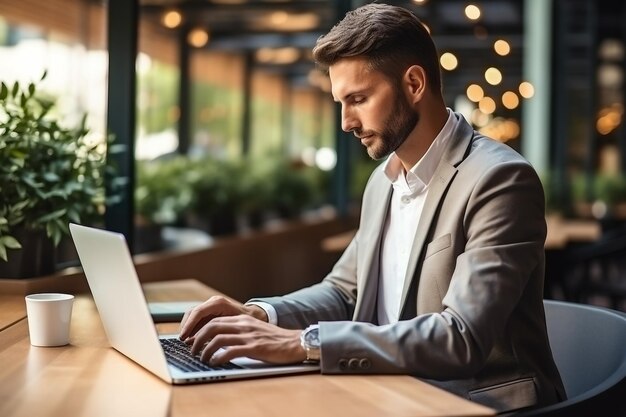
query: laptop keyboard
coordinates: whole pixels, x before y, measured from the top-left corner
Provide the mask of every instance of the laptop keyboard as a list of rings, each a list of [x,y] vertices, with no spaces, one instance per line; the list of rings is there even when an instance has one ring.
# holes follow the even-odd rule
[[[203,362],[198,357],[191,355],[190,346],[184,342],[176,338],[169,338],[167,339],[160,339],[161,344],[166,356],[168,363],[186,372],[191,372],[214,371],[220,370],[243,369],[244,368],[231,362],[217,366],[211,366]]]

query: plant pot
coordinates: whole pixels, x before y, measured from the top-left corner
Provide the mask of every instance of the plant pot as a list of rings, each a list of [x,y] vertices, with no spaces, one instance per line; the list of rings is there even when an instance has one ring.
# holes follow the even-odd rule
[[[225,211],[226,212],[221,212],[211,215],[208,227],[208,233],[212,236],[223,236],[235,234],[238,230],[236,217],[234,213]]]
[[[165,246],[162,236],[162,231],[163,227],[160,225],[149,224],[145,225],[135,225],[135,232],[134,253],[143,253],[163,250]]]
[[[8,262],[0,261],[0,278],[18,279],[51,275],[55,272],[56,256],[54,244],[46,235],[45,231],[34,231],[22,229],[17,231],[14,235],[21,244],[22,249],[8,249]]]

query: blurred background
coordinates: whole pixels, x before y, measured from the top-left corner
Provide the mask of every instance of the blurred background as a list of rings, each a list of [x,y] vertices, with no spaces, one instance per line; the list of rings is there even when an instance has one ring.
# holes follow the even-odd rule
[[[196,269],[146,269],[145,274],[196,274],[208,270],[205,280],[214,286],[228,286],[224,274],[251,281],[241,264],[255,264],[262,284],[238,283],[234,293],[243,297],[277,292],[319,279],[340,255],[356,225],[362,189],[376,163],[370,160],[358,142],[340,131],[339,109],[331,98],[329,78],[312,63],[311,47],[348,11],[368,2],[343,0],[0,0],[0,80],[9,85],[15,81],[29,83],[48,71],[39,89],[59,101],[52,113],[69,125],[78,124],[85,113],[91,139],[104,143],[109,136],[123,150],[109,153],[108,161],[120,178],[117,202],[103,213],[99,224],[125,233],[135,254],[166,258],[174,253],[195,254]],[[605,305],[625,310],[626,208],[626,131],[624,124],[626,5],[608,0],[408,0],[386,2],[406,7],[420,17],[434,38],[440,54],[445,98],[449,107],[464,114],[476,129],[518,150],[535,166],[545,187],[548,217],[546,296]],[[56,270],[78,264],[71,244],[65,238],[57,250]],[[212,257],[233,259],[219,268],[207,261]]]

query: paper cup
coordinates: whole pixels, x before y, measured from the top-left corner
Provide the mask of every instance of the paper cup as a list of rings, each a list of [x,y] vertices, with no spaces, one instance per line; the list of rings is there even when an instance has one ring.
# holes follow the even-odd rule
[[[69,344],[70,323],[72,308],[74,299],[74,295],[55,293],[43,293],[41,294],[33,294],[25,296],[29,331],[30,341],[33,346],[47,347],[58,346],[63,346]]]

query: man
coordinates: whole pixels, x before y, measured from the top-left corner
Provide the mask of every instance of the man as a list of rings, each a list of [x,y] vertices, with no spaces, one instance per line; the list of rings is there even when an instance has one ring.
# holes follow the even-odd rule
[[[564,398],[564,390],[548,344],[542,300],[544,271],[544,243],[546,232],[543,189],[533,168],[512,149],[476,133],[461,116],[446,108],[442,97],[437,51],[428,33],[417,18],[406,9],[380,4],[368,4],[350,13],[326,35],[319,39],[313,53],[317,62],[328,68],[334,99],[342,105],[342,130],[353,132],[374,159],[388,158],[373,173],[364,191],[359,231],[331,272],[321,283],[285,296],[251,300],[245,306],[216,296],[184,315],[180,337],[193,345],[192,350],[211,363],[222,363],[239,355],[280,363],[320,360],[322,373],[402,373],[416,376],[465,397],[505,412],[553,403]]]

